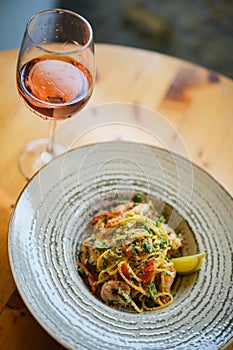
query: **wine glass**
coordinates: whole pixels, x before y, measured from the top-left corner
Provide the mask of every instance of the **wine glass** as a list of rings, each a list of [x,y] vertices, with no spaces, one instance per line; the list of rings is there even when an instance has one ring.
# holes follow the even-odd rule
[[[18,91],[27,107],[37,115],[44,119],[50,120],[50,130],[49,137],[35,140],[26,145],[20,154],[19,161],[19,168],[26,178],[29,178],[45,164],[52,160],[52,159],[65,151],[64,145],[55,142],[54,138],[57,120],[65,120],[84,107],[90,98],[93,90],[95,75],[94,52],[93,32],[91,26],[87,20],[75,12],[63,9],[49,9],[37,13],[31,18],[27,24],[18,57],[16,78]]]

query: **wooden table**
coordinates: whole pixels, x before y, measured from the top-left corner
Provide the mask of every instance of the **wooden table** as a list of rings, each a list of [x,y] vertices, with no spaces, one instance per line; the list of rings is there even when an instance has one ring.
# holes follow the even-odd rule
[[[96,49],[97,71],[97,79],[94,93],[88,107],[107,102],[126,102],[139,104],[162,113],[182,137],[192,160],[210,173],[232,194],[233,188],[233,81],[219,74],[187,62],[168,56],[153,52],[125,47],[97,44]],[[12,277],[8,259],[7,242],[8,225],[11,212],[21,191],[27,182],[19,172],[17,161],[19,152],[25,143],[35,138],[43,136],[47,133],[48,124],[28,111],[18,96],[15,81],[15,69],[18,50],[0,52],[0,70],[1,74],[0,93],[0,129],[1,151],[0,174],[0,322],[0,347],[7,350],[20,349],[62,349],[62,347],[43,330],[27,309],[19,295]]]

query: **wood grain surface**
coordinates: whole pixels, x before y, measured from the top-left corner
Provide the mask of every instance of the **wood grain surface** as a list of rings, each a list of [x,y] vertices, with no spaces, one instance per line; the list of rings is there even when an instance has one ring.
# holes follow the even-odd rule
[[[161,113],[172,125],[183,140],[193,162],[205,169],[213,176],[232,194],[233,186],[233,81],[217,73],[176,58],[149,51],[119,46],[96,44],[96,57],[97,75],[94,93],[89,103],[89,107],[108,102],[129,102],[145,106]],[[1,73],[0,94],[0,129],[1,151],[0,174],[0,323],[0,349],[14,350],[19,349],[27,350],[48,349],[62,349],[62,346],[49,336],[37,322],[27,309],[16,289],[9,265],[7,243],[9,218],[19,195],[26,183],[18,168],[18,156],[21,149],[27,142],[35,138],[48,136],[48,122],[33,115],[24,105],[20,99],[16,90],[15,73],[18,50],[0,51],[0,69]],[[233,349],[231,345],[227,349]]]

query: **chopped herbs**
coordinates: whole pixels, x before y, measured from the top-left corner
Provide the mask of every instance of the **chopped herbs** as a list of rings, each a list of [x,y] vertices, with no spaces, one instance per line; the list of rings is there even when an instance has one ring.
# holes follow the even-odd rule
[[[143,198],[141,194],[137,193],[139,194],[135,194],[132,199],[134,201],[132,202],[138,203],[142,203],[143,202]]]
[[[161,237],[160,240],[160,249],[165,249],[167,247],[167,243],[163,237]]]
[[[128,294],[130,293],[128,293],[122,289],[119,289],[118,291],[118,295],[120,296],[123,301],[129,303],[127,302],[131,301],[131,296]]]
[[[82,267],[78,266],[77,269],[80,274],[84,276],[86,275],[85,272]]]
[[[102,256],[103,264],[103,268],[106,269],[108,265],[108,259],[106,257]]]
[[[116,258],[114,259],[119,259],[123,256],[123,252],[121,248],[114,247],[110,249],[109,249],[108,253],[109,257]]]
[[[148,286],[148,291],[150,295],[150,296],[153,300],[157,298],[158,294],[157,289],[154,282],[150,282]]]

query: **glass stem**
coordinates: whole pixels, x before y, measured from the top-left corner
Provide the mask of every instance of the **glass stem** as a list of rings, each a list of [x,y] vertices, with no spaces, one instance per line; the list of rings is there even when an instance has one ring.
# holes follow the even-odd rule
[[[56,124],[57,124],[56,120],[51,120],[50,123],[49,131],[48,142],[46,149],[47,152],[51,154],[55,153],[54,152],[54,146],[55,136]]]

